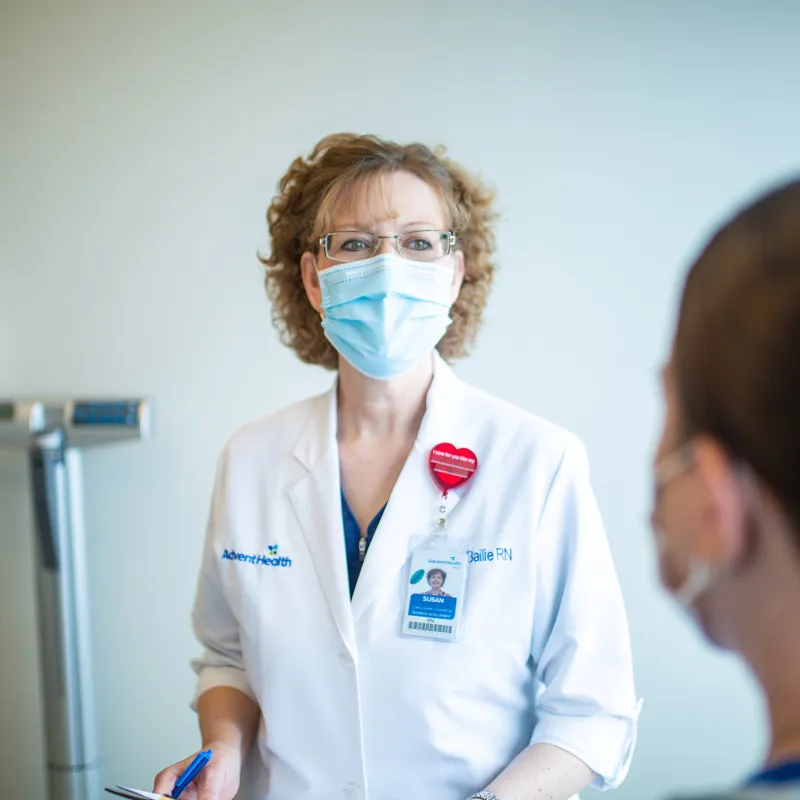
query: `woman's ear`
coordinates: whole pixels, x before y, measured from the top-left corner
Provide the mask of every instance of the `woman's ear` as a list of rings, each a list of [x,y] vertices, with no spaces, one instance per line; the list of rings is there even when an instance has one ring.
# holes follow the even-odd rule
[[[713,438],[700,436],[696,442],[694,448],[696,468],[704,486],[705,530],[708,537],[705,548],[708,552],[703,554],[713,560],[738,560],[746,547],[746,526],[748,499],[742,477],[725,449]]]
[[[323,317],[321,291],[316,265],[316,259],[313,253],[307,251],[302,254],[300,263],[301,269],[301,274],[305,291],[312,307]]]

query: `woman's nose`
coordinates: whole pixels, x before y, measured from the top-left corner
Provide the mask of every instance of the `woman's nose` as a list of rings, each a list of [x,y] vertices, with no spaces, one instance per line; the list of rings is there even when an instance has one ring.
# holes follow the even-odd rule
[[[395,243],[397,241],[390,237],[388,238],[381,238],[379,241],[379,246],[376,255],[389,254],[397,254],[397,249]]]

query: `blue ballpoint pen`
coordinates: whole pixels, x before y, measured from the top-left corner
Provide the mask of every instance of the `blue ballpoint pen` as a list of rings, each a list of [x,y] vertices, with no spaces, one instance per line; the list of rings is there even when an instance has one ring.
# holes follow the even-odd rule
[[[213,754],[211,749],[198,753],[184,772],[178,779],[171,794],[171,798],[178,798],[181,794],[209,762]]]

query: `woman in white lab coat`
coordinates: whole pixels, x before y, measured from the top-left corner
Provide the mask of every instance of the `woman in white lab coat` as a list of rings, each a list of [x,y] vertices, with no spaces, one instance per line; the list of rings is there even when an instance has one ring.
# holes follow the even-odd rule
[[[771,737],[764,763],[740,789],[714,797],[800,799],[800,179],[765,196],[735,216],[712,239],[689,272],[671,357],[663,373],[667,416],[655,465],[656,501],[653,519],[658,536],[662,579],[714,644],[739,654],[759,682],[769,714]],[[725,745],[708,741],[709,750]]]
[[[228,443],[220,459],[194,615],[196,633],[205,650],[196,663],[196,698],[203,743],[215,756],[186,797],[229,800],[237,789],[241,765],[254,739],[260,756],[258,800],[329,800],[338,796],[371,800],[570,797],[587,785],[614,787],[624,779],[633,749],[637,716],[626,615],[600,515],[592,492],[585,449],[573,434],[458,381],[446,362],[465,354],[476,333],[493,276],[492,193],[458,165],[420,145],[401,146],[372,137],[336,134],[291,165],[268,212],[271,240],[266,283],[282,338],[302,360],[337,371],[332,390],[244,426]],[[415,588],[427,567],[447,563],[449,597],[425,597]],[[169,791],[184,761],[158,775],[156,791]]]

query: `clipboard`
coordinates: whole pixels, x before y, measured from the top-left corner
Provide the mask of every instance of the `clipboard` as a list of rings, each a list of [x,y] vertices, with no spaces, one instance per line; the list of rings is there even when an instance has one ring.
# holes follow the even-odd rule
[[[131,800],[171,800],[168,796],[156,794],[151,792],[124,787],[119,785],[112,787],[105,787],[105,791],[111,794]]]

